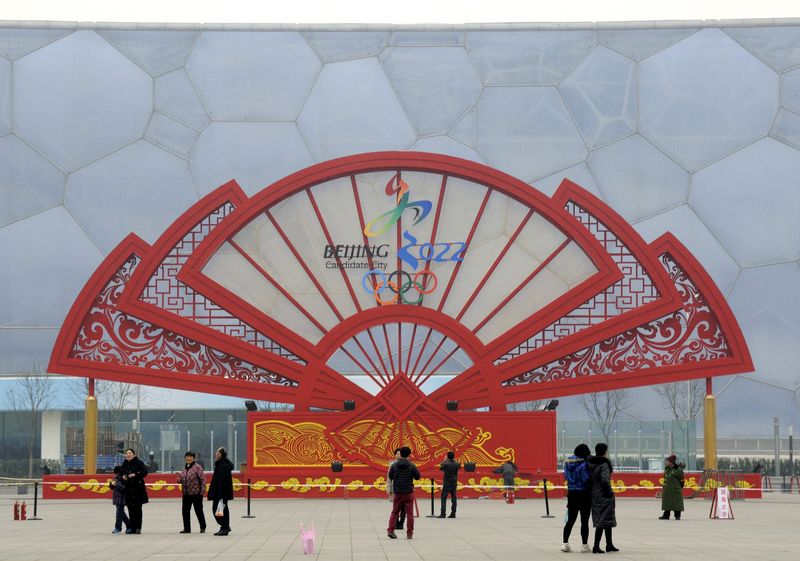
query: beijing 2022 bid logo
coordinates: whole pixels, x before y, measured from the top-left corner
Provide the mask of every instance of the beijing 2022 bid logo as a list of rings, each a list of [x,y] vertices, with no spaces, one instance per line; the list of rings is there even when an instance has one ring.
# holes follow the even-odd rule
[[[399,304],[421,304],[425,295],[433,292],[437,288],[438,282],[437,276],[429,269],[430,263],[457,262],[462,261],[467,245],[461,242],[418,243],[418,239],[405,228],[402,235],[404,243],[397,251],[397,258],[410,269],[400,268],[387,275],[383,270],[372,268],[362,276],[362,287],[368,294],[372,295],[380,305]],[[414,213],[411,226],[419,225],[430,213],[433,206],[431,202],[426,200],[410,201],[410,186],[397,173],[388,182],[385,188],[385,195],[396,198],[396,207],[371,220],[365,227],[363,232],[367,238],[373,238],[384,234],[396,224],[406,210],[410,210]],[[411,299],[406,296],[409,292],[413,293]],[[388,297],[383,296],[388,288]]]

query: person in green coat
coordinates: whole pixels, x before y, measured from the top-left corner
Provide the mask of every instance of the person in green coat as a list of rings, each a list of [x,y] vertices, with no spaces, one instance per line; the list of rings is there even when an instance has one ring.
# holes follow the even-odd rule
[[[662,492],[662,506],[663,514],[659,518],[667,521],[670,517],[670,511],[674,512],[676,521],[681,519],[681,513],[684,509],[683,489],[684,483],[684,473],[680,466],[676,465],[677,457],[673,454],[666,458],[666,464]]]

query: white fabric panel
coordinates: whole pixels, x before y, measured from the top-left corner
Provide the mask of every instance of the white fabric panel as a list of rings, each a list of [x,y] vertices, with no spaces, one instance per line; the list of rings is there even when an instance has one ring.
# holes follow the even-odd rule
[[[245,192],[254,194],[283,177],[311,165],[313,161],[297,128],[294,123],[216,123],[212,123],[202,132],[192,155],[191,164],[200,193],[205,194],[235,178]]]
[[[797,259],[800,248],[800,192],[797,188],[797,179],[800,175],[800,152],[768,137],[694,174],[689,204],[712,233],[731,254],[740,266],[746,266],[769,263],[782,260]]]
[[[460,47],[411,47],[391,48],[382,51],[379,58],[409,118],[419,135],[443,134],[452,127],[461,115],[474,104],[482,89],[481,81],[464,49]],[[430,103],[433,98],[436,102]]]
[[[800,27],[795,26],[755,27],[730,27],[723,30],[729,35],[775,70],[780,72],[800,64]]]
[[[11,63],[8,61],[0,58],[0,136],[4,135],[11,131],[11,98],[12,100]]]
[[[653,29],[611,29],[598,31],[598,41],[602,44],[635,60],[639,61],[667,47],[696,32],[697,28]]]
[[[524,84],[555,84],[596,44],[596,34],[592,31],[484,31],[468,32],[466,38],[467,49],[486,85]]]
[[[78,31],[24,57],[14,64],[14,119],[16,131],[65,171],[73,170],[117,149],[142,136],[149,119],[153,104],[153,81],[145,72],[93,31]]]
[[[405,149],[417,138],[382,68],[375,58],[325,64],[297,120],[298,125],[315,159],[319,161],[356,153],[383,150]]]
[[[569,287],[546,268],[532,280],[505,306],[503,316],[498,315],[486,324],[477,334],[485,344],[501,335],[507,330],[509,325],[514,325],[534,314],[543,307],[567,291]]]
[[[198,33],[194,31],[120,30],[103,30],[98,33],[106,38],[135,61],[154,77],[181,67],[185,65],[197,37]]]
[[[639,127],[640,133],[663,149],[685,167],[692,171],[766,134],[770,128],[778,107],[778,76],[719,29],[705,29],[642,62],[640,66],[639,89],[640,100]]]
[[[40,156],[13,134],[0,138],[0,159],[3,163],[0,167],[0,227],[61,203],[64,194],[65,176],[56,167]]]
[[[61,205],[0,229],[0,263],[11,265],[4,266],[0,275],[0,326],[15,327],[53,327],[60,326],[72,304],[89,277],[101,262],[102,255],[69,213]]]
[[[393,46],[463,46],[465,43],[465,33],[461,31],[439,31],[433,30],[429,31],[417,30],[394,30],[391,36],[390,45]]]
[[[145,134],[145,138],[174,153],[184,158],[188,159],[190,155],[199,134],[193,129],[182,124],[159,112],[154,112]]]
[[[410,147],[410,150],[448,155],[480,163],[485,163],[482,158],[474,149],[455,139],[448,136],[441,135],[431,137],[421,138]],[[473,122],[473,137],[474,135],[474,120]],[[454,132],[451,130],[451,136]]]
[[[499,87],[485,89],[477,105],[477,149],[488,163],[526,182],[551,173],[582,161],[586,156],[586,147],[565,104],[555,88],[543,87]]]
[[[739,273],[740,269],[729,253],[725,250],[688,205],[682,205],[676,208],[639,222],[634,226],[637,231],[647,242],[651,242],[667,231],[675,235],[702,264],[723,294],[728,295]]]
[[[787,72],[781,76],[781,97],[782,105],[795,113],[800,113],[800,68]]]
[[[208,123],[209,117],[185,69],[182,68],[158,77],[155,81],[154,105],[156,109],[195,129],[200,130]]]
[[[448,133],[449,136],[473,148],[476,146],[476,112],[474,108],[463,115]]]
[[[230,244],[225,243],[212,257],[202,270],[204,274],[230,291],[242,300],[260,310],[267,316],[271,316],[279,293],[277,289]]]
[[[301,33],[311,47],[324,62],[330,62],[374,56],[381,52],[388,43],[390,33],[386,31],[343,32],[337,31],[310,31]]]
[[[795,389],[800,386],[800,370],[796,367],[800,360],[800,347],[797,343],[800,338],[800,299],[796,298],[797,288],[800,284],[800,269],[795,262],[743,270],[728,299],[747,341],[756,370],[753,377],[766,382]]]
[[[637,121],[637,105],[635,63],[621,55],[601,47],[591,52],[579,65],[559,86],[583,136],[589,147],[597,147],[635,132]]]
[[[782,109],[779,112],[770,134],[771,137],[789,144],[795,148],[800,149],[800,116],[790,111]]]
[[[60,38],[72,32],[70,29],[37,29],[15,28],[5,28],[0,30],[0,55],[12,60],[14,60],[26,54]]]
[[[553,259],[546,268],[560,279],[571,287],[581,282],[597,272],[598,270],[587,255],[576,242],[572,241],[562,250]]]
[[[685,202],[689,192],[689,174],[672,160],[639,135],[634,135],[592,152],[588,159],[588,165],[607,202],[628,221],[632,223]]]
[[[573,166],[532,182],[532,186],[548,196],[552,196],[561,184],[564,179],[568,179],[599,198],[603,201],[603,196],[599,189],[593,176],[585,162],[582,162]]]
[[[64,204],[103,251],[108,252],[130,232],[134,232],[147,241],[153,243],[179,215],[197,201],[197,195],[186,161],[146,141],[139,141],[68,176]]]
[[[234,33],[208,31],[201,34],[195,46],[187,67],[189,73],[213,119],[218,120],[291,120],[296,118],[321,68],[321,62],[297,32],[248,32],[242,31]]]

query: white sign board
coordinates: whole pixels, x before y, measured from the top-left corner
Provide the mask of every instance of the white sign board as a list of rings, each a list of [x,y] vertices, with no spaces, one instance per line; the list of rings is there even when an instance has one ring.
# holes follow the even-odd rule
[[[175,427],[177,425],[169,424],[167,425],[161,425],[160,442],[160,449],[163,451],[177,451],[181,449],[180,442],[180,430]]]
[[[732,519],[733,515],[730,502],[729,489],[725,486],[716,488],[716,500],[714,518],[723,519]]]

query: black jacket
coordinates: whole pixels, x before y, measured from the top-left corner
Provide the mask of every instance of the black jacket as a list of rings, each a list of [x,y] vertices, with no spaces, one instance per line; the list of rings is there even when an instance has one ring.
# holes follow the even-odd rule
[[[234,499],[233,491],[232,472],[234,467],[231,461],[226,458],[223,458],[215,462],[214,470],[209,487],[207,498],[211,501],[218,499],[230,501]]]
[[[439,468],[443,473],[443,485],[449,485],[453,486],[457,484],[458,480],[458,472],[461,466],[459,462],[449,459],[447,459],[440,464]]]
[[[134,457],[131,461],[124,460],[120,469],[120,475],[125,487],[125,504],[144,504],[149,502],[149,500],[144,480],[149,473],[145,465],[138,457]]]
[[[407,494],[414,492],[414,480],[419,480],[421,476],[419,470],[411,461],[406,458],[401,458],[395,461],[389,471],[389,475],[393,482],[393,492],[396,494]]]

